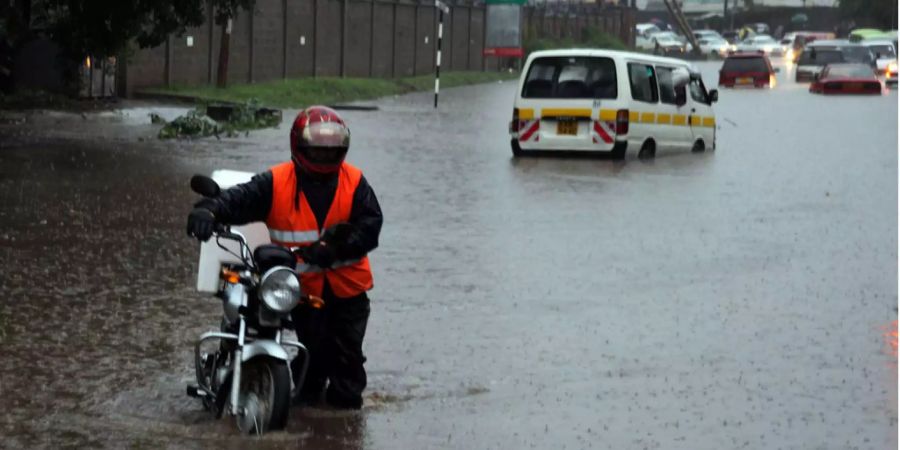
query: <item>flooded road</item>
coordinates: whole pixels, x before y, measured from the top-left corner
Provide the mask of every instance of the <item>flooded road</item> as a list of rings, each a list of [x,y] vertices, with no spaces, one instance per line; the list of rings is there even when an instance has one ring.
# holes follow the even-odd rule
[[[343,111],[354,135],[348,160],[361,167],[378,195],[386,218],[379,248],[370,256],[376,284],[365,346],[369,384],[362,413],[294,409],[286,431],[251,440],[238,438],[230,422],[211,420],[183,390],[192,377],[192,340],[218,324],[219,302],[194,292],[198,245],[184,236],[185,217],[196,196],[187,189],[190,175],[225,168],[257,172],[288,158],[287,123],[237,139],[157,142],[145,108],[88,116],[48,113],[0,126],[0,347],[1,447],[214,448],[456,448],[747,449],[892,448],[897,447],[897,91],[878,97],[828,98],[809,94],[784,67],[775,90],[720,91],[716,152],[660,154],[652,161],[540,158],[512,159],[506,129],[516,85],[512,82],[444,90],[437,113],[427,93],[385,99],[379,112]],[[715,86],[717,63],[702,63],[705,81]]]

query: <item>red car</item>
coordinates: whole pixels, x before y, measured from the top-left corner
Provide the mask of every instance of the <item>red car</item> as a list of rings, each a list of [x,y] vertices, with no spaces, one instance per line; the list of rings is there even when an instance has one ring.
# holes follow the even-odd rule
[[[726,87],[736,87],[740,86],[755,87],[759,88],[764,87],[774,87],[775,83],[775,74],[777,70],[773,68],[765,53],[749,52],[735,53],[729,55],[724,62],[719,74],[719,86]]]
[[[810,86],[809,91],[813,93],[830,94],[870,94],[881,95],[883,88],[871,66],[863,64],[829,64],[816,76],[816,80]]]

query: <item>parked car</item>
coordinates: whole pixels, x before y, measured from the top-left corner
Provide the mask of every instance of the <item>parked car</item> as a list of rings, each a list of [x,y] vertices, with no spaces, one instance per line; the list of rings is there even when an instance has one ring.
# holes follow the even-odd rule
[[[719,87],[754,87],[758,88],[775,86],[775,74],[778,70],[772,66],[767,56],[761,52],[738,52],[728,56],[719,72]]]
[[[857,63],[851,64],[830,64],[824,67],[808,90],[812,93],[829,94],[869,94],[878,95],[882,94],[883,88],[881,83],[872,71],[869,65]]]
[[[683,60],[636,53],[593,49],[568,49],[531,52],[525,63],[519,83],[509,130],[513,155],[517,157],[533,151],[601,152],[619,158],[625,157],[626,150],[638,153],[638,157],[652,157],[658,151],[711,149],[715,147],[715,117],[712,106],[719,96],[716,90],[707,91],[699,73]]]
[[[766,54],[775,56],[783,54],[783,50],[777,41],[772,37],[768,35],[757,35],[746,39],[737,45],[737,51],[750,52],[762,51]]]

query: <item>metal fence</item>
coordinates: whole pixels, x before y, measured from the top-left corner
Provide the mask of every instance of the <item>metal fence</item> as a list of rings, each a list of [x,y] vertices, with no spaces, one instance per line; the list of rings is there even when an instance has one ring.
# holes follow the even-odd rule
[[[429,74],[434,71],[437,24],[437,14],[433,4],[399,0],[257,0],[254,14],[242,14],[235,18],[231,37],[228,79],[230,83],[248,83],[307,76],[395,77]],[[142,87],[211,84],[215,82],[221,30],[212,21],[212,10],[207,10],[207,24],[187,31],[183,36],[173,36],[162,46],[140,51],[128,61],[127,68],[120,73],[125,96]],[[444,39],[443,66],[449,70],[490,70],[496,68],[496,61],[482,57],[485,25],[484,5],[457,2],[444,19]]]

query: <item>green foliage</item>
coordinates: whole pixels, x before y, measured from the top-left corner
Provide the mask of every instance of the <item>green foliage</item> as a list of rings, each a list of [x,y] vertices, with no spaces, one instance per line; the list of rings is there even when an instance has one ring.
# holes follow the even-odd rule
[[[207,0],[214,6],[216,23],[221,25],[225,23],[228,19],[236,16],[240,10],[246,10],[251,11],[255,4],[255,0]]]
[[[229,137],[237,136],[239,132],[245,132],[251,130],[278,126],[282,120],[280,111],[261,107],[256,99],[252,99],[243,104],[235,105],[227,120],[219,123],[207,115],[207,106],[201,106],[168,123],[157,114],[151,113],[151,122],[155,124],[164,124],[157,136],[161,139],[218,136],[223,134]]]
[[[160,45],[170,33],[181,34],[189,27],[201,25],[204,20],[204,0],[46,0],[45,6],[51,32],[55,41],[65,48],[69,56],[78,61],[87,56],[113,56],[121,54],[133,39],[142,48]]]
[[[242,10],[252,10],[256,0],[45,0],[44,5],[53,39],[62,46],[73,60],[79,61],[88,56],[106,57],[120,55],[127,52],[129,45],[133,42],[142,48],[154,47],[163,43],[170,34],[182,35],[187,28],[204,24],[206,4],[213,6],[217,23],[222,23]]]
[[[897,0],[838,0],[839,9],[843,17],[854,18],[865,18],[870,19],[885,29],[896,29],[897,25],[898,5]]]
[[[627,46],[618,38],[602,31],[595,27],[590,27],[585,29],[581,39],[561,38],[562,39],[550,38],[530,38],[525,40],[524,45],[524,49],[527,55],[534,51],[564,48],[589,48],[619,50],[626,50]]]

